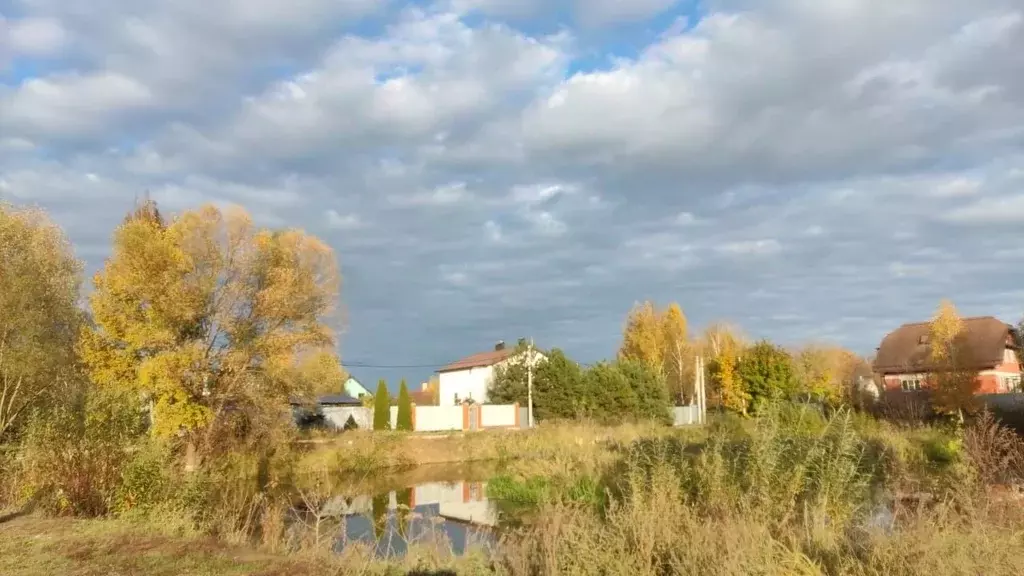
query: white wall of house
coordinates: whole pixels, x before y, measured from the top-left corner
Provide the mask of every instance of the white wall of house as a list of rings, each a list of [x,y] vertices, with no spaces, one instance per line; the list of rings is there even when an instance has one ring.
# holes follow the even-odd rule
[[[494,366],[484,366],[439,373],[439,406],[452,406],[460,403],[465,400],[470,399],[478,403],[486,402],[488,387],[493,378]]]
[[[487,392],[494,375],[495,367],[515,361],[521,361],[517,355],[493,366],[468,368],[461,370],[443,372],[439,373],[439,406],[450,406],[458,404],[467,399],[471,399],[477,403],[484,403],[488,401]],[[545,357],[537,351],[533,351],[532,361],[534,365]]]

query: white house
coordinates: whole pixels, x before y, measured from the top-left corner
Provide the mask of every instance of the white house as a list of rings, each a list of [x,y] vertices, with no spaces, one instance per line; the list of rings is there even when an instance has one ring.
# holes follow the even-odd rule
[[[488,402],[487,393],[496,367],[519,359],[515,357],[515,350],[506,347],[504,342],[499,342],[493,350],[475,354],[446,365],[439,370],[439,406],[453,406],[468,400],[481,404]],[[533,354],[534,365],[545,356],[534,349]]]

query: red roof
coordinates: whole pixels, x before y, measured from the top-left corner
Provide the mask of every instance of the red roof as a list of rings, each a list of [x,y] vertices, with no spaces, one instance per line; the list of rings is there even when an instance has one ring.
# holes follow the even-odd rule
[[[513,349],[506,348],[501,350],[492,350],[475,354],[453,362],[439,369],[438,372],[448,372],[462,370],[479,367],[485,367],[494,365],[503,361],[513,354]]]

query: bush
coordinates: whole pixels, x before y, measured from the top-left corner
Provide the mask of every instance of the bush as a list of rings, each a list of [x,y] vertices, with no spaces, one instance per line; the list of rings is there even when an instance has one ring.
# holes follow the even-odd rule
[[[56,408],[45,418],[33,419],[28,428],[20,459],[22,463],[22,496],[38,499],[42,507],[51,513],[65,515],[102,515],[109,511],[121,481],[121,472],[129,457],[130,448],[142,432],[144,423],[137,401],[128,397],[93,391],[82,395],[65,405]]]
[[[145,514],[167,499],[171,483],[168,472],[173,468],[173,456],[163,443],[154,441],[142,446],[140,450],[134,454],[122,470],[120,481],[113,500],[113,511],[120,515],[135,514]]]

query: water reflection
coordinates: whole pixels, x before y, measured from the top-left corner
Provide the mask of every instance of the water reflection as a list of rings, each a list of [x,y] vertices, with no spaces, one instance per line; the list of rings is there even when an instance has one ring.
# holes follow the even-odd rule
[[[458,555],[464,554],[468,547],[490,547],[496,540],[496,529],[499,524],[499,513],[496,503],[489,501],[486,495],[486,481],[458,481],[454,482],[429,482],[402,489],[374,495],[337,496],[326,502],[320,515],[341,518],[341,533],[334,547],[338,551],[355,542],[373,545],[376,554],[383,557],[405,555],[410,544],[421,544],[440,547]]]

